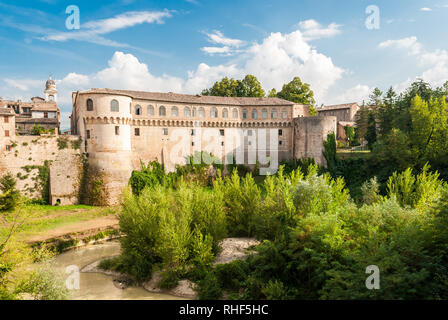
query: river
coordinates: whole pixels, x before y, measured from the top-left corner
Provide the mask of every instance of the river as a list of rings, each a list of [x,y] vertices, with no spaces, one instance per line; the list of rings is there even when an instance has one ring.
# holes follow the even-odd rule
[[[124,289],[117,288],[113,283],[113,277],[99,273],[86,273],[80,272],[79,290],[75,289],[71,290],[71,299],[78,300],[176,300],[181,298],[165,294],[157,293],[151,293],[140,287],[131,286]],[[104,243],[71,250],[54,257],[54,267],[59,271],[64,272],[68,266],[75,266],[80,270],[87,265],[101,259],[119,254],[120,252],[120,245],[118,241],[112,241]]]

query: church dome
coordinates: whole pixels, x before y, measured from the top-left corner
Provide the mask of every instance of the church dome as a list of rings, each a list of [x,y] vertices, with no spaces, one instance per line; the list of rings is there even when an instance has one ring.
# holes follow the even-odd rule
[[[51,79],[51,76],[46,82],[46,89],[52,88],[52,87],[54,88],[56,86],[55,81]]]

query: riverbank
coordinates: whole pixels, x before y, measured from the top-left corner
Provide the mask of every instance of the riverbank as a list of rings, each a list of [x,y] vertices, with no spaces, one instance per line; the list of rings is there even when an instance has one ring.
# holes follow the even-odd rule
[[[26,243],[32,246],[38,246],[45,244],[50,247],[55,248],[57,252],[62,252],[70,248],[91,244],[101,241],[114,239],[120,236],[117,215],[119,207],[97,207],[82,205],[62,206],[37,205],[31,204],[20,207],[21,212],[20,215],[23,220],[17,231],[16,236],[18,240]],[[13,219],[7,215],[0,216],[2,228],[0,228],[0,233],[7,233],[11,224],[13,223]]]
[[[79,272],[79,289],[70,290],[70,299],[77,300],[182,300],[182,298],[162,293],[153,293],[148,291],[141,287],[131,285],[124,288],[120,288],[119,283],[113,280],[119,275],[106,274],[97,272],[82,272],[86,267],[98,261],[115,256],[120,254],[120,245],[118,241],[109,241],[102,243],[69,250],[54,257],[52,264],[54,268],[66,277],[72,276],[75,269]],[[66,275],[67,269],[71,271]]]

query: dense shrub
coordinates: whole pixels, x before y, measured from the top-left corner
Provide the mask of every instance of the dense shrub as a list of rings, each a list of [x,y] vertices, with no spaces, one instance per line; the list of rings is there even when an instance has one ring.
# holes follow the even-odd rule
[[[251,174],[241,178],[236,170],[229,176],[216,178],[211,189],[197,181],[180,179],[173,185],[158,183],[143,188],[138,195],[125,194],[120,221],[121,230],[127,235],[122,240],[123,253],[118,266],[141,280],[150,277],[153,270],[162,270],[163,286],[174,286],[180,278],[187,277],[198,285],[199,299],[218,299],[224,297],[245,299],[402,299],[447,298],[447,222],[446,205],[448,197],[447,186],[426,166],[415,176],[410,169],[390,176],[386,192],[382,193],[378,180],[374,178],[361,184],[358,202],[352,200],[343,178],[334,178],[328,173],[321,174],[319,167],[311,164],[304,171],[298,166],[286,172],[282,165],[275,176],[267,176],[261,184],[256,183]],[[219,251],[219,241],[228,235],[256,237],[263,241],[247,259],[213,267],[212,263]],[[381,273],[381,290],[367,290],[365,286],[366,268],[370,265],[378,265]],[[161,175],[160,181],[164,181],[166,175]]]
[[[0,177],[0,191],[2,192],[0,195],[0,211],[10,211],[14,210],[20,198],[20,194],[18,190],[16,190],[16,180],[10,173]]]

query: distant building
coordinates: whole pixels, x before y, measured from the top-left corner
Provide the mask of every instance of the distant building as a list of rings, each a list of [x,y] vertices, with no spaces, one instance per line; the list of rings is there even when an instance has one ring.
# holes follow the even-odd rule
[[[344,127],[348,126],[355,127],[356,125],[356,115],[359,109],[358,103],[346,103],[348,104],[331,105],[322,107],[317,109],[319,116],[336,116],[337,120],[337,139],[345,140],[346,136]]]
[[[44,92],[45,96],[45,99],[40,97],[33,97],[30,102],[22,102],[21,100],[15,101],[0,99],[0,108],[10,109],[15,117],[15,128],[17,134],[29,134],[35,125],[38,125],[47,130],[51,129],[55,129],[59,130],[60,126],[60,110],[57,104],[57,95],[58,93],[55,82],[51,78],[45,82],[46,84]]]

